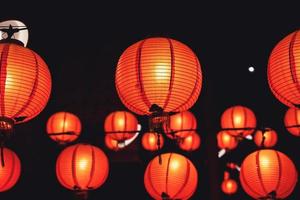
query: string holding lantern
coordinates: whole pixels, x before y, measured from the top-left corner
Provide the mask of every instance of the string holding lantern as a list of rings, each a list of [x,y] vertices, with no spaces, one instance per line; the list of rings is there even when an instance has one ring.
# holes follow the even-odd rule
[[[300,136],[300,109],[296,108],[289,108],[286,112],[284,118],[284,124],[289,133],[290,133],[295,136]]]
[[[200,137],[198,133],[194,131],[195,132],[191,132],[183,138],[179,140],[178,144],[179,148],[185,151],[194,151],[198,149],[200,147],[201,141]]]
[[[277,134],[275,130],[269,128],[265,128],[262,130],[257,130],[254,136],[254,143],[259,147],[264,147],[269,148],[275,146],[277,142]]]
[[[144,133],[142,137],[142,145],[145,150],[152,151],[157,151],[161,149],[163,147],[164,143],[164,138],[159,134],[152,132],[146,132],[148,133]]]
[[[221,188],[222,190],[225,194],[232,195],[236,193],[238,189],[238,185],[236,181],[235,180],[230,178],[230,176],[229,172],[225,171],[224,173],[224,177],[223,181],[221,185]]]

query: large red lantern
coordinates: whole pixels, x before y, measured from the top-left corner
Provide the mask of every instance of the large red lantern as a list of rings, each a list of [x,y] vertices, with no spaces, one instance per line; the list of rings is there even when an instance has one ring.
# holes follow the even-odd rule
[[[21,170],[21,164],[19,159],[17,155],[11,150],[7,148],[3,148],[3,155],[2,160],[0,166],[0,192],[3,192],[8,190],[12,188],[17,182],[20,176]]]
[[[146,132],[148,133],[144,133],[142,139],[142,144],[143,148],[149,151],[156,151],[162,148],[164,144],[164,137],[163,139],[162,135],[152,132]]]
[[[226,149],[231,150],[236,148],[238,144],[238,140],[234,137],[227,133],[227,131],[220,131],[217,135],[217,139],[218,147],[221,149]]]
[[[231,179],[229,174],[228,172],[224,172],[224,179],[221,185],[221,187],[222,191],[226,194],[231,195],[237,192],[238,187],[237,182],[233,179]]]
[[[59,181],[63,186],[71,190],[85,191],[99,188],[106,180],[108,176],[109,170],[109,163],[107,158],[103,151],[97,147],[87,144],[77,144],[68,147],[63,150],[60,154],[57,159],[56,166],[56,174]]]
[[[169,121],[168,123],[164,123],[164,131],[167,136],[172,139],[179,138],[183,138],[187,136],[190,133],[195,131],[197,127],[197,121],[195,117],[192,112],[187,111],[183,111],[185,112],[178,113],[170,116]]]
[[[240,181],[243,188],[248,195],[255,199],[284,199],[290,195],[294,189],[297,182],[298,174],[294,164],[286,155],[278,151],[264,149],[252,153],[246,157],[241,166],[240,177]]]
[[[197,132],[193,131],[195,132],[190,132],[187,136],[181,139],[178,144],[180,149],[184,150],[185,151],[193,151],[197,150],[200,146],[201,141],[200,137]]]
[[[179,112],[187,110],[195,103],[201,90],[202,82],[202,76],[201,67],[197,57],[193,51],[189,47],[182,43],[172,39],[159,37],[145,39],[134,44],[127,48],[121,56],[118,63],[116,71],[115,81],[118,94],[123,103],[127,108],[136,113],[142,115],[148,115],[152,113],[148,110],[154,105],[158,105],[165,112]]]
[[[77,139],[79,136],[81,132],[81,123],[79,118],[75,115],[71,113],[67,112],[59,112],[54,114],[48,119],[47,124],[47,132],[51,139],[61,144],[63,144],[71,142]]]
[[[230,135],[244,137],[253,133],[255,128],[256,128],[256,119],[255,115],[252,110],[246,107],[242,106],[234,106],[229,108],[224,111],[221,117],[221,128],[227,130],[227,133],[232,134]]]
[[[284,122],[285,126],[290,133],[296,136],[300,136],[300,109],[296,108],[289,108],[285,114],[284,118]]]
[[[260,130],[256,131],[254,138],[254,140],[255,144],[259,147],[268,147],[266,148],[273,147],[277,142],[277,132],[276,134],[275,130],[267,128],[268,129],[262,130]]]
[[[148,192],[152,198],[157,200],[172,199],[188,199],[192,196],[196,189],[198,180],[198,174],[196,169],[191,161],[185,157],[179,154],[173,153],[167,153],[161,155],[161,163],[159,156],[155,157],[148,165],[145,172],[144,177],[144,181],[145,187]]]
[[[268,74],[268,82],[272,92],[277,99],[287,106],[292,107],[300,105],[300,86],[299,82],[300,80],[299,73],[300,68],[299,64],[300,60],[299,58],[300,52],[300,38],[299,31],[296,31],[288,35],[277,44],[273,50],[269,58],[267,74]]]
[[[110,113],[106,118],[104,123],[104,127],[105,133],[110,135],[109,136],[113,139],[119,142],[123,142],[128,139],[132,138],[138,130],[138,122],[135,116],[132,114],[128,112],[124,111],[117,111]]]

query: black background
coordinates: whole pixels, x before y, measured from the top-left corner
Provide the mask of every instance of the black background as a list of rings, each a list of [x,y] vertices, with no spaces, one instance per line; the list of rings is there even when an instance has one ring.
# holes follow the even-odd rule
[[[202,66],[203,76],[203,89],[198,100],[191,110],[198,118],[198,127],[202,141],[201,148],[193,153],[183,153],[171,142],[162,150],[179,152],[190,158],[197,167],[199,175],[199,183],[193,199],[220,200],[218,199],[243,200],[251,199],[240,188],[237,194],[230,197],[222,194],[220,187],[226,162],[233,161],[240,164],[244,157],[256,149],[255,145],[250,141],[242,141],[236,150],[220,159],[217,158],[216,134],[220,128],[219,123],[220,115],[227,107],[239,104],[251,108],[256,114],[259,125],[271,127],[277,130],[279,138],[278,144],[275,148],[287,154],[294,162],[299,170],[300,164],[299,151],[300,139],[288,134],[283,125],[283,117],[287,108],[272,95],[267,82],[266,68],[269,55],[275,44],[285,36],[299,28],[300,16],[297,4],[271,4],[226,2],[194,3],[186,1],[182,3],[146,1],[137,3],[131,2],[92,3],[87,1],[77,2],[62,2],[50,4],[41,1],[31,4],[27,2],[20,4],[14,2],[11,6],[1,2],[0,20],[17,19],[23,21],[29,28],[30,34],[28,46],[42,56],[48,65],[52,75],[53,87],[50,99],[47,106],[39,116],[27,123],[16,126],[16,133],[6,145],[19,155],[22,163],[22,173],[19,182],[9,191],[0,194],[0,198],[6,200],[29,199],[33,200],[74,199],[72,192],[62,187],[56,179],[55,170],[56,157],[63,148],[48,138],[45,131],[45,124],[50,115],[58,111],[64,110],[75,113],[82,120],[83,130],[78,142],[87,142],[102,148],[110,159],[110,174],[105,184],[100,188],[90,193],[90,200],[103,199],[112,200],[123,199],[150,199],[143,186],[143,173],[148,161],[156,155],[144,151],[140,145],[140,137],[125,150],[117,153],[109,151],[104,145],[103,123],[106,115],[113,111],[126,109],[118,98],[114,84],[114,73],[119,56],[131,44],[147,37],[158,36],[169,37],[180,41],[191,47],[198,56]],[[288,200],[300,200],[299,183]],[[143,131],[147,130],[147,118],[139,116],[138,118],[143,127]],[[256,67],[254,74],[247,71],[250,66]],[[238,180],[237,171],[231,171],[232,176]]]

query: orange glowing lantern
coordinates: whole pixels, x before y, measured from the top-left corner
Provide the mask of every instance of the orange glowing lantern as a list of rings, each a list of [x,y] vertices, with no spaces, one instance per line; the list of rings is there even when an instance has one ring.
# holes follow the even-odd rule
[[[256,119],[255,115],[252,110],[246,107],[242,106],[234,106],[229,108],[224,111],[221,117],[221,125],[222,129],[227,130],[227,132],[231,135],[244,137],[253,133],[255,128],[256,128]]]
[[[159,134],[152,132],[147,132],[146,134],[145,132],[142,138],[142,144],[143,148],[149,151],[156,151],[162,148],[164,144],[164,138]]]
[[[186,137],[189,133],[194,132],[197,127],[197,121],[195,117],[192,113],[188,111],[184,111],[184,112],[179,113],[170,116],[169,123],[165,123],[164,126],[164,131],[167,136],[172,139],[178,138],[182,138]]]
[[[12,188],[17,182],[20,176],[21,170],[21,164],[19,159],[17,155],[11,150],[7,148],[3,148],[3,155],[2,160],[0,166],[0,192],[3,192],[8,190]]]
[[[201,140],[199,135],[196,132],[193,132],[189,133],[185,138],[181,138],[183,139],[179,142],[179,148],[186,151],[193,151],[197,150],[200,146]]]
[[[124,111],[116,111],[111,113],[106,117],[104,125],[104,129],[106,134],[109,134],[110,137],[115,140],[119,142],[123,142],[128,139],[132,138],[137,131],[138,123],[136,117],[132,114],[128,112]]]
[[[227,133],[227,131],[220,131],[217,135],[217,139],[218,147],[221,149],[226,149],[231,150],[236,148],[238,144],[238,142],[236,138]]]
[[[106,180],[108,176],[109,170],[109,163],[107,158],[103,151],[97,147],[87,144],[78,144],[67,147],[60,154],[57,159],[56,166],[56,174],[59,181],[63,186],[71,190],[76,190],[85,191],[99,188]]]
[[[111,150],[115,151],[119,151],[120,149],[119,144],[118,146],[118,141],[113,139],[108,135],[107,136],[106,134],[104,139],[106,147]]]
[[[145,187],[148,192],[152,198],[157,200],[172,199],[188,199],[192,196],[196,189],[198,180],[198,174],[196,169],[191,161],[185,157],[179,154],[173,153],[160,154],[162,163],[159,162],[160,159],[159,156],[155,157],[148,165],[145,172],[144,177],[144,181]]]
[[[190,48],[182,43],[172,39],[159,37],[145,39],[134,44],[127,48],[121,56],[118,63],[116,71],[115,81],[118,94],[123,103],[127,108],[136,113],[142,115],[148,115],[152,113],[148,110],[154,105],[158,105],[165,112],[179,112],[187,110],[195,103],[200,93],[202,85],[202,73],[200,64],[196,55]]]
[[[289,132],[293,135],[298,136],[300,136],[300,109],[294,108],[289,108],[286,113],[284,118],[284,122],[285,126]]]
[[[259,147],[268,147],[266,148],[273,147],[277,142],[277,133],[272,129],[266,128],[268,129],[262,130],[260,130],[256,131],[254,138],[254,140],[255,144]]]
[[[81,132],[81,123],[79,118],[75,115],[71,113],[67,112],[59,112],[54,114],[48,119],[47,124],[47,132],[51,139],[52,139],[60,144],[63,144],[71,142],[77,139],[79,136]]]
[[[268,74],[268,82],[272,92],[277,99],[287,106],[292,107],[300,105],[300,91],[299,76],[298,72],[300,68],[299,69],[300,42],[300,38],[299,31],[296,31],[288,35],[277,44],[273,50],[269,58],[267,74]]]
[[[243,188],[248,195],[255,199],[284,199],[289,196],[292,192],[297,182],[298,174],[294,164],[286,155],[278,151],[266,149],[252,153],[246,157],[241,166],[240,177],[240,181]]]
[[[224,179],[221,185],[221,187],[222,191],[226,194],[231,195],[237,192],[238,186],[236,181],[232,179],[230,179],[230,176],[228,172],[224,172]]]

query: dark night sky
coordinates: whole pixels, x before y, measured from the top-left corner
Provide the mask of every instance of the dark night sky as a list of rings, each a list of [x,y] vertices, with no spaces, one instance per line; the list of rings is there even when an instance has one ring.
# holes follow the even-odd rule
[[[105,151],[110,160],[110,176],[102,187],[90,193],[90,200],[103,199],[111,200],[124,199],[150,199],[144,188],[143,181],[143,173],[148,161],[156,155],[143,151],[138,140],[124,151],[116,153],[110,151],[103,145],[103,123],[106,115],[113,111],[126,109],[119,100],[114,85],[114,74],[119,55],[131,44],[147,37],[156,36],[170,37],[186,44],[192,48],[198,56],[201,63],[204,77],[203,89],[198,100],[191,110],[196,115],[202,142],[201,149],[193,153],[183,153],[171,143],[163,151],[177,151],[189,157],[197,167],[199,175],[199,184],[196,192],[192,199],[221,200],[246,200],[251,199],[239,188],[238,194],[228,198],[220,192],[220,186],[226,161],[233,161],[240,163],[245,156],[256,149],[251,141],[242,141],[237,150],[217,160],[216,133],[220,129],[219,122],[220,115],[227,107],[238,104],[247,106],[255,112],[259,125],[271,127],[278,131],[279,141],[275,148],[287,154],[300,170],[299,146],[300,139],[290,135],[283,126],[283,117],[286,107],[274,98],[267,83],[266,67],[269,55],[275,44],[289,33],[299,28],[300,22],[299,10],[296,4],[282,5],[271,5],[236,3],[208,3],[194,4],[186,2],[178,5],[173,3],[167,4],[152,1],[136,4],[127,2],[122,4],[115,2],[108,5],[84,2],[66,5],[56,4],[48,5],[40,0],[40,5],[29,4],[10,7],[1,11],[0,20],[17,19],[22,21],[29,27],[30,37],[28,46],[44,58],[50,69],[52,75],[53,87],[51,97],[46,108],[39,116],[27,123],[16,126],[16,133],[6,145],[19,154],[22,164],[22,172],[20,180],[14,188],[7,192],[0,194],[0,198],[5,200],[28,199],[35,200],[74,199],[72,192],[62,187],[56,179],[55,170],[56,157],[62,149],[49,139],[45,131],[45,125],[49,116],[55,112],[63,110],[72,112],[79,116],[83,125],[83,132],[77,142],[87,142],[100,147]],[[299,183],[288,200],[300,200]],[[145,130],[147,122],[146,117],[138,117]],[[255,73],[248,73],[248,66],[255,66]],[[237,172],[232,172],[233,177],[238,177]]]

